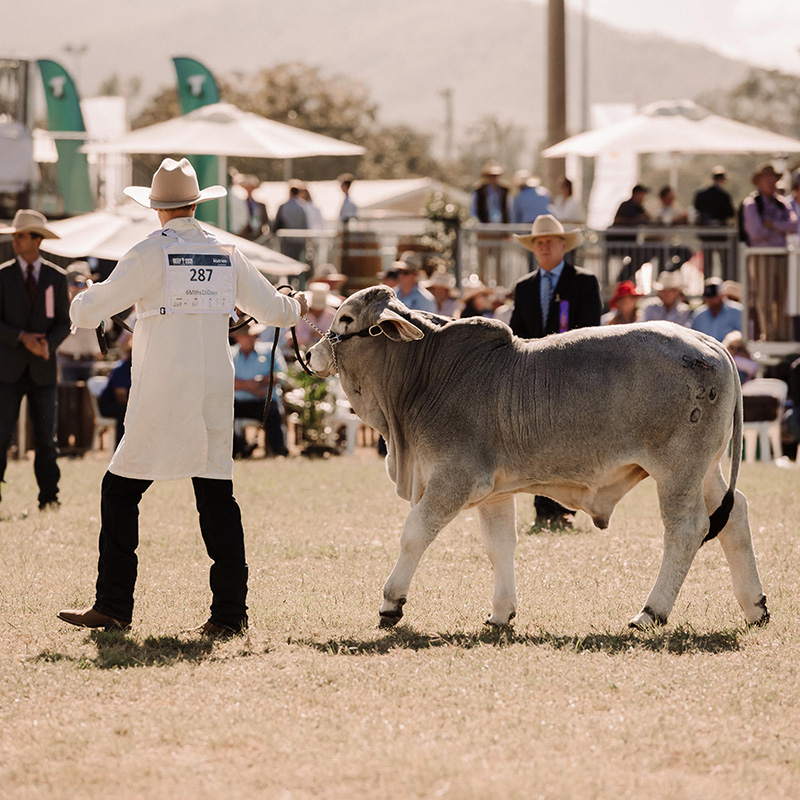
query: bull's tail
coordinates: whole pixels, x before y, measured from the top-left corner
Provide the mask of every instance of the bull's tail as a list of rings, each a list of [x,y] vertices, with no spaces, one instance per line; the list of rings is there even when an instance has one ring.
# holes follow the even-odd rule
[[[731,444],[731,467],[729,485],[728,489],[723,498],[720,505],[709,517],[710,522],[709,531],[704,539],[703,543],[715,538],[728,522],[733,505],[739,470],[741,462],[743,427],[743,404],[741,384],[738,378],[735,382],[736,390],[736,404],[734,416],[734,423]],[[736,370],[733,375],[737,375]]]

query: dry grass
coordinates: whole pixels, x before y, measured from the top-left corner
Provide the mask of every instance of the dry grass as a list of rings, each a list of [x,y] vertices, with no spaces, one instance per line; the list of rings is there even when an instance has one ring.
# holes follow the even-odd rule
[[[246,524],[251,580],[251,630],[244,638],[211,645],[183,632],[207,617],[207,560],[199,538],[189,481],[155,484],[143,501],[140,573],[132,634],[86,633],[56,620],[58,608],[91,602],[95,570],[101,461],[62,461],[64,506],[57,514],[37,512],[31,464],[11,464],[0,510],[0,795],[4,798],[330,798],[423,797],[468,798],[797,798],[800,794],[798,683],[798,473],[760,464],[744,466],[741,486],[750,499],[754,536],[774,621],[765,630],[747,630],[730,590],[728,569],[716,542],[700,552],[665,630],[635,633],[625,627],[654,581],[660,556],[660,527],[653,483],[644,482],[619,506],[608,532],[595,531],[585,517],[576,533],[521,536],[518,554],[520,613],[513,630],[498,633],[482,627],[491,595],[491,575],[474,517],[462,514],[430,548],[414,580],[403,626],[387,633],[376,626],[381,586],[394,561],[406,505],[397,499],[377,457],[366,454],[350,460],[237,463],[235,481]],[[519,502],[520,529],[532,519],[532,501]]]

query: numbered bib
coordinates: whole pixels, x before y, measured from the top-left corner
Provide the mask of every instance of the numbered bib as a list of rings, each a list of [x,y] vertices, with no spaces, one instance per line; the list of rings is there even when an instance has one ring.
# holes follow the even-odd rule
[[[234,247],[230,245],[180,242],[164,245],[165,273],[165,290],[164,313],[216,314],[221,313],[230,314],[235,308],[235,269],[233,261]]]

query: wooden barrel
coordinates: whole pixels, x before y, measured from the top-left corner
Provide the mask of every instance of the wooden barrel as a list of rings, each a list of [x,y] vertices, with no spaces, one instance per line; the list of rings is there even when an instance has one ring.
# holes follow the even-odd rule
[[[342,263],[341,272],[349,277],[344,289],[349,293],[354,292],[366,287],[377,284],[379,280],[378,276],[382,269],[382,263],[380,242],[378,236],[374,232],[343,230],[342,235]]]

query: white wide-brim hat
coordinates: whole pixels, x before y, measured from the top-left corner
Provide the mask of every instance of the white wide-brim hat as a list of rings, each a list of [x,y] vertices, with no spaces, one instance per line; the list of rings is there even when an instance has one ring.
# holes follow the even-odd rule
[[[674,271],[662,271],[658,276],[657,280],[653,284],[654,291],[659,291],[673,289],[683,290],[684,286],[683,278],[679,269]]]
[[[48,228],[46,217],[42,214],[36,211],[29,209],[20,209],[16,213],[10,226],[0,228],[0,234],[11,234],[19,232],[27,232],[34,233],[46,239],[58,239],[60,236]]]
[[[192,165],[186,158],[176,161],[171,158],[165,158],[154,175],[151,187],[133,186],[125,188],[122,192],[144,207],[154,209],[172,209],[221,198],[226,196],[227,190],[222,185],[215,185],[200,191],[196,173]]]
[[[580,229],[566,231],[560,221],[550,214],[538,216],[533,222],[531,234],[525,235],[514,234],[514,238],[525,248],[532,251],[536,239],[548,236],[555,236],[563,238],[565,242],[565,253],[577,248],[583,238]]]

